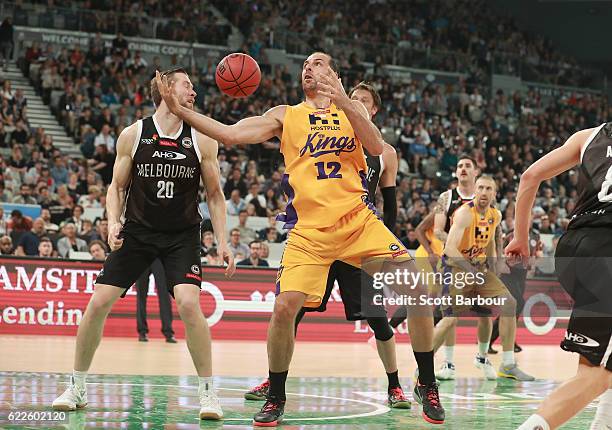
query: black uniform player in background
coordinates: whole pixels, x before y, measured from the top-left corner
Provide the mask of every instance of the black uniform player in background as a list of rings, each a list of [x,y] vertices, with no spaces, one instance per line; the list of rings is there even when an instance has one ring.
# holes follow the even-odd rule
[[[528,239],[530,216],[538,188],[541,182],[557,175],[579,164],[578,201],[567,231],[559,241],[555,257],[556,272],[560,282],[575,302],[565,337],[561,344],[562,349],[580,354],[577,374],[553,391],[530,418],[518,430],[541,430],[556,429],[601,395],[592,430],[609,428],[612,421],[612,202],[612,123],[606,123],[596,128],[583,130],[572,135],[564,145],[541,158],[522,175],[518,192],[515,213],[515,237],[505,250],[508,256],[528,258],[530,253]]]
[[[212,386],[212,374],[210,332],[200,307],[201,266],[199,253],[201,216],[198,209],[198,193],[201,178],[204,182],[213,224],[219,246],[219,253],[228,263],[227,275],[231,276],[235,268],[232,256],[225,243],[226,208],[224,195],[220,187],[220,174],[217,159],[217,143],[189,126],[169,111],[161,98],[155,79],[151,83],[151,94],[157,108],[153,116],[137,121],[122,132],[117,141],[117,156],[107,196],[107,209],[109,224],[109,244],[112,251],[96,281],[95,290],[78,329],[73,374],[69,388],[52,404],[55,410],[72,410],[85,407],[87,403],[85,383],[86,375],[101,338],[105,320],[114,302],[121,297],[156,258],[161,259],[166,275],[169,292],[176,300],[178,311],[185,325],[187,344],[199,377],[200,419],[220,419],[223,414]],[[183,106],[192,110],[196,94],[187,73],[181,69],[165,72],[172,84],[171,90]]]
[[[328,276],[326,290],[321,305],[317,308],[304,308],[297,314],[295,326],[296,334],[298,325],[307,312],[325,312],[327,303],[337,281],[348,321],[366,320],[373,331],[376,341],[376,347],[388,377],[388,403],[391,408],[410,409],[410,402],[404,394],[399,382],[394,333],[388,322],[383,308],[373,310],[372,314],[385,316],[365,315],[363,303],[373,301],[367,297],[371,292],[361,288],[363,282],[361,270],[343,262],[337,261],[332,264]],[[393,232],[397,216],[397,206],[395,190],[398,165],[396,151],[391,145],[385,144],[381,156],[372,156],[366,152],[368,199],[371,203],[375,202],[376,191],[379,184],[383,198],[383,215],[385,225]],[[381,106],[380,96],[374,87],[365,83],[360,83],[348,94],[352,99],[361,101],[370,113],[371,119]],[[245,393],[245,398],[249,400],[265,400],[269,390],[269,381],[267,380]]]

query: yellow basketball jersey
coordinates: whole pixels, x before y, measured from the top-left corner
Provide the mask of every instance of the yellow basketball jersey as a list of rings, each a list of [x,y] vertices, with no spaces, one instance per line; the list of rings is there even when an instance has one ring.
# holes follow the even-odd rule
[[[288,106],[286,110],[281,141],[281,149],[286,167],[281,186],[288,200],[286,212],[277,219],[285,222],[285,227],[325,228],[334,225],[338,220],[364,204],[364,199],[367,194],[366,172],[367,168],[363,149],[346,115],[333,104],[328,109],[317,109],[304,102],[295,106]]]
[[[495,230],[501,221],[501,214],[497,208],[488,207],[484,215],[481,215],[473,201],[463,204],[463,207],[469,207],[472,217],[472,221],[470,227],[465,230],[459,245],[459,251],[463,254],[465,258],[472,260],[477,258],[481,259],[485,257],[486,248],[495,234]]]
[[[430,245],[435,254],[442,257],[444,245],[439,239],[438,240],[435,236],[433,228],[429,228],[425,234],[431,245]],[[429,255],[428,253],[422,245],[420,245],[415,252],[415,257],[428,257]]]

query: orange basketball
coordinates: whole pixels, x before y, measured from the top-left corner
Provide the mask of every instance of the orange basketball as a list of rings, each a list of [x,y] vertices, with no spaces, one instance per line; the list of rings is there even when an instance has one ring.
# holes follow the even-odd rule
[[[256,91],[260,83],[261,77],[260,69],[258,64],[251,56],[241,53],[233,53],[222,59],[217,66],[215,78],[217,86],[223,93],[232,97],[239,98],[247,97]]]

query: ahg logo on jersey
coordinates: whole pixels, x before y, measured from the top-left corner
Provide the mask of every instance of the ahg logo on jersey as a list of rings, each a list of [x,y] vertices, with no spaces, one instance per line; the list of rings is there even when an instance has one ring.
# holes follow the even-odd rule
[[[168,160],[178,160],[185,159],[186,155],[185,154],[169,151],[155,151],[153,155],[151,156],[154,158],[162,158]]]
[[[339,137],[333,136],[327,136],[318,132],[308,134],[308,136],[305,144],[300,150],[300,157],[309,152],[311,157],[316,158],[322,155],[333,153],[337,156],[339,156],[341,152],[353,152],[356,148],[354,137],[343,136]]]

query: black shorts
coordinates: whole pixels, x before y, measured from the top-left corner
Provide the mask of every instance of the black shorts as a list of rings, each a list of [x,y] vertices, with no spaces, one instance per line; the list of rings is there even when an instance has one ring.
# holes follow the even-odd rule
[[[572,298],[574,303],[565,338],[560,345],[563,350],[579,353],[594,365],[601,365],[612,371],[612,240],[612,228],[595,228],[581,227],[576,229],[570,229],[559,241],[555,255],[555,269],[560,283]]]
[[[124,240],[122,247],[110,253],[105,262],[102,270],[96,280],[96,284],[106,284],[125,289],[123,296],[139,277],[152,263],[157,257],[161,260],[166,274],[168,289],[172,296],[174,286],[180,284],[191,284],[201,287],[200,232],[199,224],[178,232],[161,232],[152,230],[140,224],[128,221],[123,228],[122,233]]]
[[[330,267],[327,280],[326,290],[321,303],[318,308],[302,308],[307,312],[325,312],[327,303],[334,287],[335,281],[338,282],[340,295],[344,306],[346,319],[350,321],[364,320],[373,317],[387,318],[386,312],[383,306],[378,306],[372,305],[374,294],[379,294],[382,292],[374,289],[372,278],[358,268],[341,261],[335,261]]]

